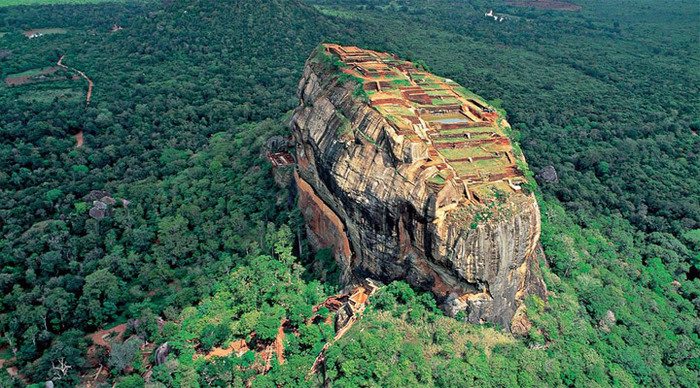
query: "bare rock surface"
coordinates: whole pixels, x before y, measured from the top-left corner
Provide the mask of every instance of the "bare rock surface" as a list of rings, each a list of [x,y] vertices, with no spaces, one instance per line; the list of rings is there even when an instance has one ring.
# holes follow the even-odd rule
[[[477,203],[469,195],[465,184],[449,180],[437,193],[428,180],[426,171],[421,166],[426,157],[419,144],[403,142],[389,122],[367,103],[354,96],[355,84],[341,80],[324,66],[309,59],[299,86],[300,103],[291,120],[298,166],[295,181],[298,188],[300,208],[307,222],[309,240],[317,247],[331,247],[342,270],[344,283],[349,284],[368,277],[383,281],[404,280],[416,287],[432,291],[444,310],[451,315],[462,313],[470,323],[494,322],[510,330],[513,317],[527,295],[537,295],[544,299],[546,292],[535,253],[539,245],[540,212],[533,194],[517,192],[495,202]],[[518,315],[518,330],[527,331],[528,322]]]

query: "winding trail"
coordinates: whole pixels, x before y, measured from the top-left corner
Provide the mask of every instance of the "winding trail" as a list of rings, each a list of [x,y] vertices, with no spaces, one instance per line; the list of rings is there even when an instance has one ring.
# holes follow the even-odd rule
[[[67,70],[71,70],[77,73],[88,82],[88,88],[86,96],[86,107],[90,105],[91,98],[94,85],[93,81],[83,72],[77,69],[66,66],[62,62],[65,56],[66,55],[61,55],[56,65]],[[74,136],[77,142],[76,147],[79,148],[83,146],[83,131],[81,130],[76,134]]]
[[[65,56],[66,55],[62,55],[59,60],[58,59],[57,65],[67,70],[71,70],[76,72],[83,78],[88,81],[88,90],[86,96],[86,106],[89,106],[91,99],[92,92],[94,84],[92,80],[83,72],[74,68],[69,67],[63,64],[62,62]]]

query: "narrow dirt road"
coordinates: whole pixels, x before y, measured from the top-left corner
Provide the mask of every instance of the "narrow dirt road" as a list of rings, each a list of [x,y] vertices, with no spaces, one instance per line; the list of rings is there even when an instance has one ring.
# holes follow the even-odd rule
[[[92,80],[83,72],[74,68],[69,67],[63,64],[62,62],[65,56],[66,55],[62,55],[59,60],[58,59],[57,65],[67,70],[71,70],[76,72],[83,78],[88,81],[88,90],[86,96],[86,107],[90,104],[92,92],[94,84]]]
[[[63,64],[62,62],[65,56],[66,55],[62,55],[57,62],[57,66],[67,70],[75,71],[77,73],[88,82],[88,88],[86,96],[86,106],[90,105],[91,98],[94,84],[92,80],[83,72],[74,68],[69,67]],[[82,130],[73,136],[76,140],[76,147],[78,148],[82,147],[84,142],[83,135]]]

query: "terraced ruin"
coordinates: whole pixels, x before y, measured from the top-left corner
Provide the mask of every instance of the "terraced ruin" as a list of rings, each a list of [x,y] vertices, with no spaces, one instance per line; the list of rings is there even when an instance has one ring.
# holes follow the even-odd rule
[[[401,60],[392,55],[350,46],[325,44],[326,55],[332,55],[341,62],[340,68],[342,72],[360,81],[371,106],[386,118],[396,131],[397,141],[415,143],[418,150],[427,151],[421,169],[434,167],[436,171],[429,181],[437,192],[450,180],[466,185],[469,199],[480,202],[496,190],[505,192],[520,191],[525,179],[516,165],[517,159],[507,132],[509,125],[498,111],[480,98],[451,80],[439,77],[419,68],[410,62]]]

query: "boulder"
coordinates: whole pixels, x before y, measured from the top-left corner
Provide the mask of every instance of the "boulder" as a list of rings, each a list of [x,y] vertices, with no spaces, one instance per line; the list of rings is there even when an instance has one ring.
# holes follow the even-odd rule
[[[616,322],[616,317],[614,313],[610,310],[609,309],[601,320],[599,320],[598,325],[599,329],[604,332],[609,333]]]
[[[161,365],[165,363],[169,354],[171,350],[171,349],[167,341],[156,348],[154,355],[155,355],[155,364],[157,365]]]
[[[554,183],[558,182],[558,175],[556,170],[552,164],[543,168],[536,176],[537,180],[541,183]]]

